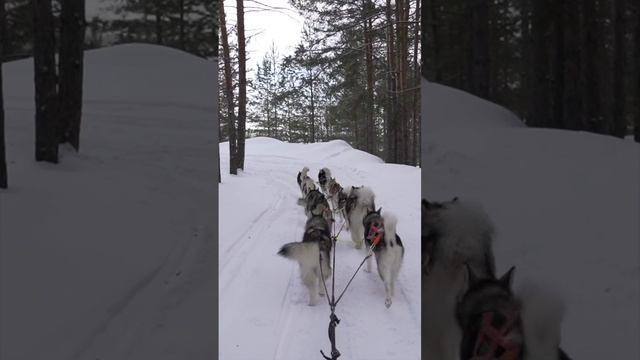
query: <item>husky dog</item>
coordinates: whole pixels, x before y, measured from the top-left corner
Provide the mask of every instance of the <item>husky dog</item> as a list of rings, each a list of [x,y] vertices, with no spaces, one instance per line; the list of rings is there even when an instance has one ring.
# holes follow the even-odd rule
[[[541,294],[529,291],[528,297],[520,299],[512,292],[511,285],[515,267],[511,267],[499,280],[494,277],[485,278],[477,276],[471,267],[466,267],[467,273],[465,284],[466,291],[457,303],[456,310],[456,320],[462,331],[462,340],[459,347],[461,359],[507,359],[530,360],[544,359],[569,360],[567,354],[559,348],[561,323],[563,307],[552,298]]]
[[[329,169],[325,167],[326,168],[323,168],[319,171],[318,178],[320,186],[321,189],[324,194],[327,194],[327,185],[328,181],[331,177],[331,173]]]
[[[325,282],[331,274],[330,259],[330,253],[332,245],[328,223],[322,216],[314,215],[307,220],[303,237],[302,242],[294,242],[283,245],[277,254],[283,257],[298,261],[300,267],[301,279],[309,291],[309,305],[312,306],[317,304],[318,299],[317,295],[324,296],[325,290],[322,281],[323,274]]]
[[[297,177],[297,182],[300,188],[302,186],[301,184],[303,179],[309,176],[306,174],[308,174],[309,168],[305,166],[302,170],[303,171],[298,172]]]
[[[310,217],[313,215],[320,215],[324,217],[326,221],[330,224],[334,221],[332,212],[328,202],[325,196],[321,192],[316,189],[312,189],[314,190],[309,191],[305,199],[305,212],[308,217]]]
[[[373,250],[375,255],[378,272],[384,284],[385,290],[385,305],[388,309],[391,305],[395,284],[404,254],[404,248],[401,239],[396,231],[397,218],[388,212],[381,216],[381,208],[376,211],[369,211],[363,220],[364,230],[367,235],[365,238],[367,246],[371,247],[374,240],[377,236],[381,237],[378,243]],[[366,271],[371,273],[371,256],[367,260],[367,266]]]
[[[339,209],[339,202],[340,194],[344,195],[342,191],[343,189],[341,185],[334,178],[330,178],[327,183],[326,187],[327,191],[327,196],[333,210]],[[343,213],[340,211],[341,215]],[[346,202],[346,195],[345,200]]]
[[[309,171],[309,168],[305,166],[302,170],[303,171],[298,172],[297,177],[297,182],[302,193],[304,198],[304,196],[303,183],[306,178],[309,178],[309,176],[307,175]]]
[[[348,228],[351,234],[352,240],[355,244],[356,249],[361,249],[364,242],[364,227],[361,225],[366,214],[370,211],[375,210],[375,196],[373,192],[370,188],[363,186],[357,187],[351,186],[348,192],[342,191],[343,195],[339,196],[339,206],[344,209],[344,213],[346,216]]]
[[[459,360],[458,353],[462,335],[454,317],[456,301],[464,292],[464,279],[466,272],[465,263],[479,276],[486,278],[495,278],[495,268],[492,243],[494,232],[493,225],[480,206],[464,202],[455,198],[450,201],[439,203],[422,200],[422,300],[423,304],[422,321],[423,356],[430,359]]]
[[[303,198],[307,198],[306,197],[311,191],[316,190],[316,186],[314,182],[310,177],[307,177],[302,180],[302,183],[301,187]]]

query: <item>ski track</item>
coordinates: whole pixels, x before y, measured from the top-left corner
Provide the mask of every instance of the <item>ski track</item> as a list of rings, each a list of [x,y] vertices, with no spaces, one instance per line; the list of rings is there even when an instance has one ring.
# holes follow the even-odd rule
[[[248,222],[250,226],[221,254],[220,289],[220,346],[219,357],[230,360],[251,358],[251,348],[259,348],[258,352],[279,360],[313,358],[321,357],[319,350],[330,353],[330,343],[327,336],[330,312],[326,297],[320,297],[317,306],[308,307],[308,293],[300,279],[298,263],[275,255],[280,246],[288,242],[300,241],[306,219],[303,207],[297,204],[300,192],[295,179],[297,172],[304,166],[309,166],[312,179],[317,182],[317,171],[328,164],[316,161],[302,162],[297,158],[277,155],[247,154],[245,168],[251,170],[241,175],[266,178],[275,203],[260,212],[258,216]],[[384,288],[377,272],[374,258],[371,273],[365,273],[365,263],[337,306],[336,313],[341,320],[336,330],[336,345],[346,359],[406,359],[406,347],[417,348],[417,354],[409,359],[419,358],[419,339],[420,323],[419,308],[411,303],[405,283],[419,283],[410,279],[406,269],[412,265],[405,260],[398,280],[393,305],[389,310],[384,307]],[[364,250],[355,250],[348,231],[344,229],[340,234],[336,250],[336,280],[335,293],[336,299],[365,255]],[[328,165],[333,175],[344,186],[369,184],[367,172],[349,167]],[[257,293],[276,308],[254,308],[256,290],[249,281],[263,282]],[[245,339],[241,337],[253,323],[260,328]],[[408,241],[405,236],[402,240],[411,244],[407,251],[414,251],[418,241]],[[406,326],[415,334],[415,339],[406,339]],[[346,150],[325,154],[327,159],[337,156]],[[376,322],[382,312],[388,323]],[[384,342],[374,341],[379,334],[384,334]],[[331,291],[331,277],[326,283],[330,297]],[[368,319],[368,312],[375,313],[374,320]],[[391,209],[395,213],[400,215],[404,209]],[[404,227],[410,220],[401,217]],[[336,231],[342,221],[336,218]],[[227,158],[222,148],[221,159]],[[391,349],[396,347],[403,348],[397,352]],[[228,166],[223,159],[221,168]],[[221,203],[221,215],[225,212]],[[366,295],[372,298],[362,301]],[[374,188],[376,194],[382,190]],[[416,195],[416,206],[420,196]]]

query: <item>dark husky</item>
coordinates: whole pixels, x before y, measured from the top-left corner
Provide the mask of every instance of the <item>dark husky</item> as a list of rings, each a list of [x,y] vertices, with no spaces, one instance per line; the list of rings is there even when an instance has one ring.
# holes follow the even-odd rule
[[[327,194],[327,187],[328,181],[331,177],[331,173],[329,169],[325,167],[320,170],[318,176],[320,187],[323,193]]]
[[[332,244],[329,225],[323,216],[313,215],[307,220],[303,237],[302,242],[294,242],[283,245],[277,254],[299,262],[301,279],[309,291],[309,305],[316,305],[318,299],[317,295],[324,296],[325,293],[321,275],[327,280],[331,274],[330,255]]]
[[[422,304],[422,319],[423,357],[431,359],[458,360],[458,350],[461,339],[461,331],[454,318],[456,299],[464,293],[465,262],[469,264],[476,274],[489,278],[494,277],[495,271],[494,259],[492,251],[493,225],[480,206],[461,201],[456,198],[450,201],[439,203],[422,200]]]
[[[494,360],[492,359],[517,360],[556,359],[569,360],[567,354],[559,348],[561,313],[557,311],[558,306],[538,297],[538,303],[525,298],[523,303],[516,297],[511,289],[514,267],[510,268],[500,279],[478,277],[471,268],[467,266],[466,291],[456,305],[456,320],[462,331],[462,341],[460,345],[460,359]]]
[[[332,212],[328,202],[325,196],[315,188],[307,193],[305,200],[305,212],[308,217],[315,215],[320,215],[324,217],[326,221],[330,224],[334,221]]]
[[[364,230],[366,234],[365,240],[369,249],[377,237],[379,237],[379,241],[373,250],[379,275],[384,284],[385,290],[385,305],[388,309],[391,306],[395,285],[402,262],[404,252],[404,248],[400,237],[396,232],[397,218],[388,212],[381,216],[381,208],[376,211],[369,211],[363,220]],[[366,271],[371,273],[371,258],[367,258],[367,266]]]

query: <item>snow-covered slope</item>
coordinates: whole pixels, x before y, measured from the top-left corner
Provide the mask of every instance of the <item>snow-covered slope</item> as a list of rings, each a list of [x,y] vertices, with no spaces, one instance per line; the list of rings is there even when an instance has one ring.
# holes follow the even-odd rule
[[[85,95],[80,154],[63,150],[60,165],[36,163],[34,157],[33,63],[30,59],[3,65],[10,189],[0,192],[0,358],[20,360],[56,359],[206,359],[216,357],[210,335],[215,329],[215,278],[215,208],[217,189],[216,65],[179,51],[157,46],[133,44],[86,52],[85,60]]]
[[[309,175],[316,180],[319,169],[327,165],[341,185],[369,185],[376,194],[376,205],[398,216],[398,231],[406,250],[393,305],[388,310],[384,305],[384,287],[375,269],[370,273],[360,271],[335,310],[341,321],[336,330],[336,345],[346,359],[420,359],[419,228],[420,215],[419,194],[420,169],[413,167],[383,163],[379,158],[352,148],[343,141],[309,144],[291,144],[268,138],[247,139],[245,171],[236,176],[226,175],[228,164],[228,142],[220,145],[223,174],[220,190],[220,285],[220,339],[219,358],[227,360],[271,359],[310,359],[321,358],[319,350],[329,353],[330,349],[327,333],[330,310],[325,298],[315,307],[308,306],[308,293],[301,281],[298,264],[276,254],[282,244],[301,240],[306,219],[303,207],[297,204],[300,193],[296,180],[297,172],[307,165],[310,169]],[[354,249],[348,231],[340,232],[336,253],[336,297],[344,287],[364,256],[364,251]]]
[[[523,123],[510,111],[502,107],[457,89],[436,83],[427,81],[423,78],[421,83],[422,105],[422,112],[426,115],[424,127],[427,134],[444,129],[457,129],[458,131],[494,127],[524,127]]]
[[[495,222],[498,233],[495,249],[498,273],[505,271],[512,265],[516,266],[516,288],[526,277],[562,291],[567,310],[562,329],[563,346],[574,359],[635,359],[639,357],[639,318],[640,234],[638,224],[640,217],[640,148],[638,144],[610,137],[581,132],[515,127],[509,122],[499,125],[501,115],[495,113],[496,106],[462,92],[428,83],[432,90],[425,93],[441,99],[443,106],[439,112],[431,113],[426,106],[433,101],[423,97],[423,112],[431,130],[424,133],[422,147],[423,168],[422,195],[434,200],[445,200],[455,196],[480,200]],[[472,113],[458,111],[467,106],[475,107]]]

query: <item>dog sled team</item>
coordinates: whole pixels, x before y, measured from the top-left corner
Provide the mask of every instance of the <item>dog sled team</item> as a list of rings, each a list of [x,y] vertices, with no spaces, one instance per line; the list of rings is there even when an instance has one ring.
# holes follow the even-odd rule
[[[560,301],[551,293],[532,283],[525,283],[520,291],[516,292],[512,288],[515,266],[498,278],[496,272],[492,245],[494,230],[492,223],[480,205],[455,198],[445,202],[432,202],[422,199],[422,272],[422,354],[424,359],[456,360],[559,360],[570,359],[560,347],[560,335],[563,307]]]
[[[304,207],[307,220],[303,237],[301,242],[293,242],[283,245],[277,254],[299,262],[302,280],[309,292],[309,305],[315,305],[318,300],[317,295],[326,296],[323,282],[331,276],[330,255],[333,244],[332,229],[336,228],[336,214],[350,234],[356,249],[373,250],[379,275],[385,287],[385,304],[387,308],[391,306],[396,282],[404,254],[404,248],[400,237],[396,232],[397,219],[394,215],[375,206],[375,193],[367,186],[351,186],[344,188],[332,177],[329,168],[322,168],[318,174],[319,189],[314,181],[309,175],[309,168],[305,167],[297,174],[297,181],[302,196],[301,203]],[[371,272],[372,258],[368,257],[365,271]]]

